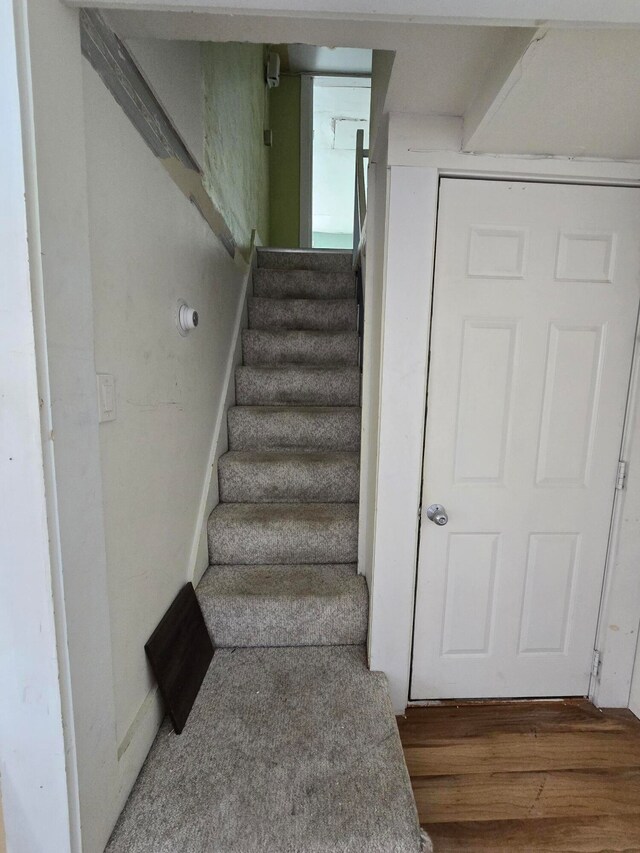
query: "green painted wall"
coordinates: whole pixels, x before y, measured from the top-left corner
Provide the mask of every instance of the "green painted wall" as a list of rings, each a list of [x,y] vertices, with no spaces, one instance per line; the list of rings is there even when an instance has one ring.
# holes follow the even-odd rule
[[[202,47],[202,57],[204,100],[204,184],[212,199],[223,215],[240,249],[246,252],[250,244],[252,228],[256,228],[263,243],[269,243],[269,149],[264,145],[263,130],[267,125],[268,100],[264,79],[265,50],[262,45],[231,43],[204,43]]]
[[[280,85],[270,91],[270,123],[273,134],[273,142],[270,151],[270,190],[269,194],[270,244],[279,247],[294,248],[299,246],[300,146],[300,77],[281,77]]]

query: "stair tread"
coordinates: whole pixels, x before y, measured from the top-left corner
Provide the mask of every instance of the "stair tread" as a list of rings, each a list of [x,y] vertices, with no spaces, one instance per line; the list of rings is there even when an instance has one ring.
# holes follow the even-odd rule
[[[311,340],[341,340],[346,339],[351,340],[358,337],[357,331],[353,330],[309,329],[290,329],[286,328],[266,329],[252,329],[248,328],[243,330],[243,334],[250,337],[263,338],[267,338],[271,337],[279,339],[292,340],[297,338]]]
[[[355,405],[359,404],[360,388],[360,373],[357,365],[333,365],[291,364],[285,363],[272,365],[249,365],[238,367],[236,371],[236,402],[245,405],[275,404],[310,405]]]
[[[359,406],[311,406],[290,404],[286,405],[239,406],[231,407],[228,414],[229,446],[231,450],[296,450],[302,452],[317,450],[339,450],[358,451],[360,444],[360,423],[361,411]]]
[[[358,575],[356,564],[238,565],[211,565],[198,586],[198,597],[202,601],[210,597],[241,597],[249,599],[285,598],[302,599],[309,597],[335,597],[366,592],[366,580],[363,575]]]
[[[284,251],[267,247],[260,247],[257,252],[258,268],[265,269],[308,270],[350,272],[353,268],[353,261],[352,252],[345,250],[290,250]]]
[[[355,330],[357,326],[357,304],[355,298],[339,299],[279,299],[253,296],[248,301],[249,328],[254,329],[332,330]]]
[[[353,298],[355,294],[355,279],[352,272],[327,271],[295,269],[279,269],[257,268],[253,275],[253,296],[276,298],[310,298],[321,299],[344,298]]]
[[[354,502],[358,500],[359,482],[359,453],[351,451],[266,451],[229,451],[221,457],[218,464],[220,495],[221,502]]]
[[[358,527],[358,503],[266,503],[220,503],[211,513],[208,523],[208,534],[210,561],[214,564],[290,564],[307,563],[319,564],[338,563],[345,564],[357,561]]]
[[[360,418],[361,407],[359,405],[347,406],[306,406],[302,404],[294,406],[272,405],[237,405],[230,407],[229,411],[254,413],[264,416],[271,414],[277,414],[294,415],[297,413],[304,413],[316,416],[320,416],[329,414],[350,413],[357,413]]]
[[[359,454],[354,451],[347,451],[331,450],[325,451],[311,450],[304,452],[292,450],[254,450],[238,451],[230,450],[220,457],[219,464],[228,465],[248,465],[265,464],[269,465],[280,463],[314,467],[319,465],[335,463],[345,463],[350,464],[359,459]]]
[[[246,365],[239,366],[237,370],[242,371],[263,372],[272,371],[291,372],[289,373],[300,372],[313,373],[330,371],[338,373],[360,374],[358,365],[347,365],[339,363],[332,364],[296,363],[276,363],[274,364]]]
[[[333,522],[351,521],[358,518],[358,505],[352,503],[328,502],[311,504],[289,503],[268,504],[256,503],[218,504],[213,510],[210,516],[210,524],[212,519],[227,524],[245,524],[266,525],[282,521],[287,522],[311,524],[320,527]]]
[[[288,449],[266,449],[230,450],[221,456],[218,463],[223,469],[230,468],[253,468],[261,466],[271,468],[279,466],[317,470],[324,468],[340,466],[358,467],[360,454],[356,451],[342,450],[321,450],[310,448],[306,450]]]
[[[359,340],[357,331],[353,330],[250,329],[245,329],[242,334],[243,358],[245,366],[288,363],[293,364],[358,364]]]
[[[355,296],[349,297],[325,299],[312,297],[291,297],[277,298],[258,296],[252,296],[248,299],[254,303],[264,303],[265,305],[272,306],[279,304],[285,307],[294,307],[299,304],[304,306],[317,305],[319,308],[326,309],[333,304],[340,307],[348,305],[350,307],[356,304]]]
[[[320,565],[298,564],[285,566],[271,565],[217,565],[209,567],[198,587],[198,598],[214,644],[218,647],[329,645],[362,644],[366,639],[368,603],[367,585],[364,576],[357,574],[356,565]]]

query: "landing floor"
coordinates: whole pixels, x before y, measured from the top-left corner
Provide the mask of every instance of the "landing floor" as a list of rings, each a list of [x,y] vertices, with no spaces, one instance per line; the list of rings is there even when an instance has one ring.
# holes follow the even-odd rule
[[[417,817],[384,675],[367,670],[364,648],[357,646],[218,649],[181,736],[173,733],[167,724],[162,726],[107,848],[108,853],[363,853],[420,853],[420,839]]]
[[[411,709],[397,720],[421,822],[432,838],[435,852],[458,851],[522,853],[526,851],[589,853],[608,851],[640,851],[640,721],[628,711],[595,709],[588,701],[448,705]]]

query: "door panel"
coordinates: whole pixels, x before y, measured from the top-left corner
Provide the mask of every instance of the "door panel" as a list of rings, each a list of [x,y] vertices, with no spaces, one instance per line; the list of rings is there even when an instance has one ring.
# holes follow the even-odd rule
[[[588,690],[638,309],[640,191],[622,188],[442,179],[440,195],[425,446],[423,498],[412,669],[411,699],[584,695]],[[447,526],[438,526],[427,519],[426,507],[442,503],[450,515]]]

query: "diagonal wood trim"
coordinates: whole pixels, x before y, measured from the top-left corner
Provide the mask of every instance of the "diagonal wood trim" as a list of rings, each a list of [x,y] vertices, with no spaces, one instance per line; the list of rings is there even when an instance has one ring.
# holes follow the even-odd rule
[[[201,169],[190,153],[179,132],[145,80],[133,57],[119,37],[113,32],[99,12],[93,9],[80,9],[81,46],[82,52],[156,157],[160,159],[172,179],[195,207],[224,246],[231,257],[235,258],[236,248],[235,240],[222,214],[217,208],[204,187]]]
[[[162,158],[174,157],[189,169],[200,173],[200,168],[189,152],[179,133],[143,77],[126,46],[108,26],[98,11],[90,9],[81,9],[80,14],[81,42],[82,53],[86,57],[155,155]]]

